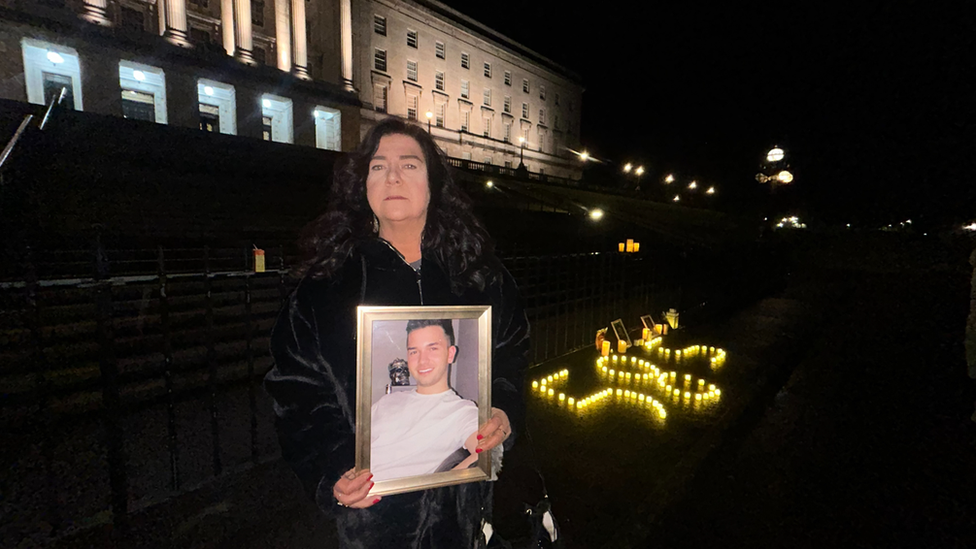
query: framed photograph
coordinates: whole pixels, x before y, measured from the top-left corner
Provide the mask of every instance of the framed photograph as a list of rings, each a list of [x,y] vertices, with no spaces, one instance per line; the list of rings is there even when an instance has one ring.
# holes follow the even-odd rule
[[[618,340],[626,342],[627,346],[632,346],[632,341],[628,332],[624,325],[622,319],[617,319],[611,322],[611,326]]]
[[[656,325],[652,315],[648,314],[640,317],[642,323],[644,328],[648,329],[652,333],[654,333]]]
[[[490,479],[492,475],[490,452],[474,453],[478,427],[488,421],[491,411],[491,306],[450,306],[382,307],[360,306],[358,310],[356,450],[355,463],[357,470],[369,469],[373,477],[372,495],[386,495]]]

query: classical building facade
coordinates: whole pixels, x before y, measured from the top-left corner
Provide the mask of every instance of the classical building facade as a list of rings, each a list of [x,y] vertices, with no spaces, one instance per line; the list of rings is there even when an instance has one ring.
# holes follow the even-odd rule
[[[361,133],[386,116],[397,116],[429,126],[432,135],[449,156],[500,167],[516,168],[523,160],[528,171],[578,180],[580,174],[579,149],[580,114],[583,88],[579,76],[543,56],[440,3],[426,0],[364,0],[353,3],[353,34],[355,59],[354,82],[363,106]]]
[[[182,127],[335,150],[349,150],[358,144],[360,103],[352,86],[351,0],[27,0],[0,0],[0,98],[42,104],[64,91],[63,106],[77,110]]]

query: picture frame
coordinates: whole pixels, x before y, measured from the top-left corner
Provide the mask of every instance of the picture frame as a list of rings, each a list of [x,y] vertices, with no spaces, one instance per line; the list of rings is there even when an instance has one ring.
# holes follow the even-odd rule
[[[491,479],[492,475],[490,453],[469,454],[464,445],[442,457],[445,448],[453,448],[459,440],[470,440],[491,415],[491,306],[360,306],[357,310],[357,383],[355,465],[357,471],[369,469],[374,476],[374,485],[368,494],[372,496],[388,495]],[[430,397],[419,392],[431,391],[429,374],[419,369],[420,359],[407,356],[408,322],[414,327],[448,319],[453,331],[455,349],[446,374],[450,394],[440,392],[450,413],[423,414],[423,422],[435,416],[452,426],[463,425],[467,427],[425,430],[444,434],[429,443],[411,421],[411,413],[430,405]],[[442,327],[432,331],[419,329],[417,338],[432,333],[449,340],[447,330]],[[473,420],[473,410],[469,401],[474,401],[477,411],[477,423],[472,433],[467,433]],[[424,342],[413,341],[412,353],[418,357]],[[420,376],[409,375],[409,385],[403,385],[404,368]],[[462,456],[464,461],[447,470],[457,458]],[[374,435],[378,436],[376,454],[372,446]],[[380,423],[374,424],[374,409]]]
[[[632,341],[628,332],[624,325],[622,319],[617,319],[611,322],[611,326],[615,334],[619,341],[624,341],[628,347],[632,346]]]
[[[647,314],[640,317],[643,327],[647,329],[653,334],[655,330],[657,325],[651,314]]]

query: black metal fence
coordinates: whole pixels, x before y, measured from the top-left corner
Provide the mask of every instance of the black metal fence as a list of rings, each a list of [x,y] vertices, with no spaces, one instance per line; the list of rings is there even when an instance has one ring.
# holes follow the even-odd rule
[[[253,249],[240,247],[106,249],[97,239],[90,250],[28,251],[15,260],[23,276],[0,280],[0,413],[5,427],[0,452],[6,504],[0,508],[0,541],[29,540],[39,545],[94,524],[107,523],[124,530],[132,513],[278,457],[269,399],[258,385],[269,367],[268,336],[275,317],[292,284],[285,271],[292,261],[281,246],[267,251],[267,273],[254,273]],[[532,361],[538,363],[594,343],[594,328],[620,316],[632,324],[653,305],[664,308],[678,296],[673,274],[656,268],[639,255],[600,252],[545,255],[513,248],[503,258],[520,287],[532,327]]]

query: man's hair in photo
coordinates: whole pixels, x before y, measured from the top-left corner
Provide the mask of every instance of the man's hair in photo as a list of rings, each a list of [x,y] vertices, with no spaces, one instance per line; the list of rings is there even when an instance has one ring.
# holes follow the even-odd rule
[[[438,326],[443,329],[451,347],[455,345],[455,337],[452,320],[448,319],[429,319],[425,320],[410,320],[407,322],[406,331],[408,336],[412,331],[431,326]]]

